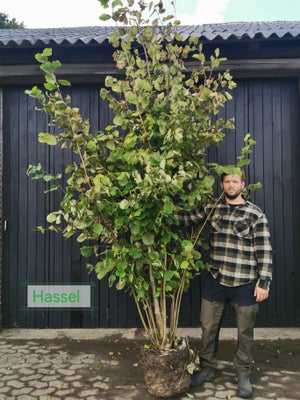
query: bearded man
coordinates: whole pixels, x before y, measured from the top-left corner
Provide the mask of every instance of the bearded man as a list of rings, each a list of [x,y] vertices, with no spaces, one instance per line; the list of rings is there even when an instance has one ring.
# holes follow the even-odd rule
[[[202,212],[197,211],[187,215],[176,214],[176,218],[187,226],[191,224],[201,224],[209,215],[210,231],[210,269],[201,273],[201,310],[200,319],[202,331],[202,340],[200,353],[201,370],[192,376],[192,386],[197,386],[215,379],[215,372],[217,365],[217,356],[216,351],[220,326],[225,304],[230,303],[234,311],[237,325],[237,348],[234,358],[234,364],[237,371],[239,396],[249,399],[252,395],[252,388],[250,380],[253,360],[253,350],[254,328],[260,303],[268,298],[272,274],[272,251],[267,218],[261,209],[243,197],[243,191],[245,187],[245,179],[242,170],[240,175],[230,174],[222,174],[221,179],[221,187],[224,193],[223,201],[216,203],[209,203]]]

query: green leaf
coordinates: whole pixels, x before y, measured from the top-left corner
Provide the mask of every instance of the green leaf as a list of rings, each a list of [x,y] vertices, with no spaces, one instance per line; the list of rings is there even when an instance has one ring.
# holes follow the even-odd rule
[[[40,179],[44,177],[46,173],[47,176],[47,173],[43,171],[43,168],[41,164],[39,162],[38,165],[29,165],[26,172],[28,176],[31,175],[35,175],[30,179]]]
[[[135,83],[138,90],[149,91],[151,91],[152,87],[152,85],[148,80],[139,78],[138,78],[137,77]]]
[[[108,273],[113,270],[115,266],[113,263],[105,262],[98,262],[95,267],[97,275],[97,278],[100,280],[104,278],[107,274]]]
[[[148,255],[150,259],[153,263],[155,262],[156,264],[159,260],[160,256],[158,252],[156,251],[150,251],[152,252],[148,252]]]
[[[44,181],[47,182],[51,181],[51,180],[55,178],[51,175],[47,174],[43,176]]]
[[[41,232],[41,233],[45,233],[45,228],[42,226],[38,226],[35,228]]]
[[[84,246],[80,248],[80,252],[83,257],[90,257],[93,253],[93,247],[91,246]]]
[[[146,233],[142,236],[142,240],[144,244],[144,245],[149,246],[153,245],[154,243],[154,239],[155,239],[153,234],[151,233]]]
[[[198,260],[195,262],[195,266],[194,267],[196,271],[199,271],[205,269],[206,267],[202,260]]]
[[[38,62],[43,63],[47,61],[48,57],[50,57],[52,54],[52,49],[50,48],[45,48],[42,53],[37,53],[35,56],[35,58]]]
[[[95,223],[94,225],[93,223],[93,228],[94,234],[99,236],[101,233],[103,229],[103,225],[99,223]]]
[[[106,21],[110,19],[112,17],[108,14],[101,14],[103,15],[99,15],[101,16],[99,17],[101,21]]]
[[[137,95],[130,91],[129,91],[125,93],[126,100],[131,103],[134,104],[138,104],[138,101],[139,99]]]
[[[168,244],[169,243],[171,239],[171,235],[169,234],[165,234],[162,238],[162,242],[165,244]]]
[[[48,90],[51,91],[56,89],[57,87],[58,86],[54,83],[44,83],[44,87]]]
[[[180,268],[184,270],[187,269],[188,269],[189,265],[189,263],[185,260],[180,264]]]
[[[124,199],[119,203],[120,208],[123,209],[123,210],[128,208],[129,207],[129,203],[128,200]]]
[[[112,4],[112,8],[114,8],[119,5],[120,6],[122,7],[123,6],[123,2],[120,0],[113,0]]]
[[[128,182],[128,173],[124,172],[121,172],[117,177],[117,179],[119,183],[122,187],[126,186],[126,185]]]
[[[134,248],[132,249],[130,249],[129,254],[133,259],[138,259],[143,257],[143,253],[140,251]]]
[[[112,32],[109,37],[109,41],[112,43],[118,43],[119,41],[119,37],[117,33],[118,32]]]
[[[109,277],[108,281],[109,287],[112,287],[113,284],[117,278],[115,274],[111,274]]]
[[[71,84],[68,80],[60,79],[59,78],[58,82],[60,85],[65,86],[71,86]]]
[[[87,269],[89,274],[93,272],[95,268],[93,264],[89,263],[87,263],[86,266]]]
[[[111,182],[108,176],[102,174],[97,174],[93,180],[94,186],[95,184],[95,189],[101,191],[99,190],[103,190],[111,186]]]
[[[185,394],[189,397],[187,398],[194,399],[195,398],[193,394],[187,393]]]
[[[140,232],[140,228],[141,228],[140,224],[135,221],[134,222],[130,224],[130,229],[133,235],[138,235]]]
[[[118,290],[122,290],[126,285],[126,281],[120,278],[117,284],[116,285],[116,289]]]
[[[38,136],[38,139],[40,143],[45,143],[53,146],[57,144],[57,137],[54,135],[49,133],[45,133],[41,132]]]
[[[205,180],[204,180],[206,188],[209,188],[214,186],[215,182],[215,178],[213,176],[209,175],[208,174],[205,178]]]
[[[88,239],[88,237],[86,233],[82,233],[77,237],[76,241],[77,239],[77,242],[81,243]]]
[[[185,250],[183,251],[190,252],[193,250],[194,246],[192,242],[188,240],[183,240],[182,243],[182,248]]]
[[[164,211],[168,214],[169,214],[173,213],[174,207],[174,206],[173,202],[169,201],[167,201],[166,203],[165,201],[164,207]]]
[[[74,231],[70,231],[65,233],[62,235],[66,238],[69,238],[73,236],[75,233]]]
[[[238,161],[237,165],[238,167],[242,167],[250,164],[251,160],[250,162],[250,159],[240,159],[242,160]]]
[[[110,0],[98,0],[103,8],[108,8],[109,6],[109,4]]]
[[[116,115],[113,120],[113,123],[118,126],[122,126],[124,119],[122,116],[118,115]]]
[[[263,186],[262,185],[260,182],[256,182],[258,183],[250,184],[248,185],[248,189],[252,191],[255,190],[259,189]]]
[[[52,223],[55,221],[56,221],[57,215],[57,213],[53,212],[55,213],[52,213],[48,214],[46,218],[47,222]]]
[[[59,189],[59,185],[55,184],[51,184],[50,188],[44,191],[44,193],[48,193],[56,190]]]
[[[166,271],[164,274],[164,279],[165,281],[169,281],[173,278],[174,274],[174,271]]]

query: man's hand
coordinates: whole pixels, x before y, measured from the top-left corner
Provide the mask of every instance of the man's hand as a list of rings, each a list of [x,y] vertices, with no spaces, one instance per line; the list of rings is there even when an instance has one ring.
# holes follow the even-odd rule
[[[254,297],[256,297],[256,301],[259,302],[261,302],[267,299],[269,295],[269,291],[265,289],[259,288],[261,287],[256,286],[254,292]]]

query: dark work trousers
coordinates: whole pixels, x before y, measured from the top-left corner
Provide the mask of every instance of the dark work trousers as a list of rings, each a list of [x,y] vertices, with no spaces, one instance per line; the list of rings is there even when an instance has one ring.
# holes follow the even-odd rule
[[[202,331],[202,346],[199,353],[201,365],[201,369],[215,369],[217,365],[217,347],[219,332],[225,305],[226,303],[230,303],[233,308],[235,314],[237,327],[237,348],[233,361],[238,374],[248,376],[251,374],[253,358],[253,350],[254,328],[259,307],[254,296],[255,282],[237,287],[228,287],[220,284],[218,278],[215,280],[209,272],[203,272],[201,278],[201,291],[202,297],[200,319]]]

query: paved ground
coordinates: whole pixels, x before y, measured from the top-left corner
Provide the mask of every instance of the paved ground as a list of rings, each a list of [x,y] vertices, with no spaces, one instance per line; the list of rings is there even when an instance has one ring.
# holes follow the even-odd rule
[[[140,330],[26,330],[14,329],[0,332],[0,400],[14,399],[19,400],[54,400],[58,399],[71,400],[79,399],[94,400],[153,400],[146,390],[143,378],[143,374],[138,358],[138,348],[147,341]],[[270,399],[283,400],[300,400],[300,328],[296,329],[256,329],[254,374],[252,381],[254,389],[254,400]],[[236,388],[235,372],[232,363],[232,355],[234,348],[235,329],[222,329],[219,353],[220,365],[216,380],[211,383],[205,383],[203,387],[191,389],[177,398],[178,400],[197,399],[215,400],[219,399],[234,400],[238,399]],[[189,336],[191,347],[196,350],[199,345],[200,329],[180,330],[179,336]]]

